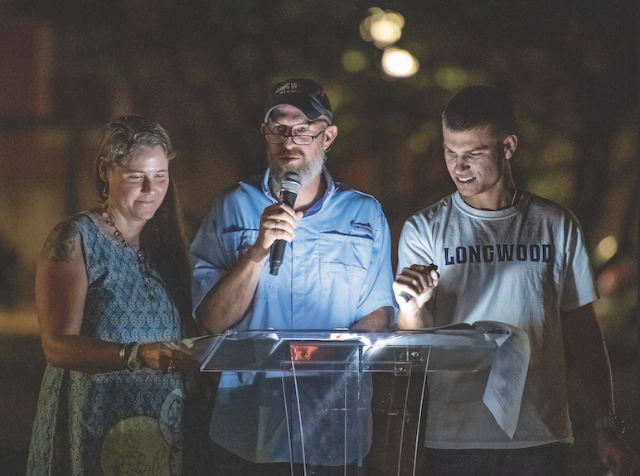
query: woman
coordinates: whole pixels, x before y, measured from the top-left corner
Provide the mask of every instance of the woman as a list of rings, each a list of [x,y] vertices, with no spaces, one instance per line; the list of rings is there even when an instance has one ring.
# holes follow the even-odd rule
[[[172,475],[181,473],[183,440],[182,411],[185,390],[180,372],[196,369],[197,364],[187,355],[177,350],[177,341],[191,334],[189,268],[187,251],[174,184],[170,181],[169,162],[174,156],[168,135],[159,124],[138,116],[127,116],[108,124],[95,164],[95,182],[102,201],[99,208],[71,217],[55,227],[44,245],[36,273],[36,306],[44,352],[48,364],[43,379],[33,430],[27,475]]]

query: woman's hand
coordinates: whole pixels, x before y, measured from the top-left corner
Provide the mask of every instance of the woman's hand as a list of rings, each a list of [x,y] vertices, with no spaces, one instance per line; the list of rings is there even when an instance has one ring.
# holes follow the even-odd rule
[[[144,366],[158,372],[162,373],[183,372],[196,371],[199,366],[199,362],[189,355],[178,350],[177,346],[173,343],[169,342],[155,342],[142,344],[142,352],[138,352]]]

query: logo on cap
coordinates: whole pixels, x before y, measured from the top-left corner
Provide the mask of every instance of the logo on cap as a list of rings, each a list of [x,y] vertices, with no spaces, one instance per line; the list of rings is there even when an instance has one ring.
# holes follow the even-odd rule
[[[275,86],[274,91],[269,95],[265,108],[265,117],[264,122],[266,123],[269,115],[272,110],[279,105],[284,104],[289,104],[301,110],[309,120],[315,120],[324,115],[330,125],[333,116],[330,103],[328,98],[321,86],[313,80],[297,79],[291,79]]]
[[[296,82],[291,82],[283,85],[275,90],[273,94],[284,94],[289,93],[304,92],[302,91],[301,91],[298,83]]]

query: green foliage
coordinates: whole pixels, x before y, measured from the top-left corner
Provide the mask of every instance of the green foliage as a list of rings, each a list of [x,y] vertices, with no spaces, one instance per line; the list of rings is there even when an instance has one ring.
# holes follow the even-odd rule
[[[381,51],[359,37],[359,25],[373,5],[357,0],[273,1],[172,0],[90,1],[13,0],[5,3],[5,11],[48,20],[55,27],[57,71],[91,71],[117,88],[126,83],[133,95],[134,111],[151,115],[167,126],[194,166],[223,161],[237,171],[228,183],[264,168],[259,127],[265,91],[275,82],[294,76],[311,76],[325,86],[333,102],[340,134],[330,155],[330,166],[338,177],[357,184],[380,199],[391,220],[403,221],[419,204],[431,202],[452,189],[440,174],[430,175],[428,170],[438,170],[442,159],[433,125],[439,125],[440,113],[453,94],[470,83],[491,83],[505,89],[517,103],[521,138],[514,163],[520,184],[571,207],[581,220],[588,236],[599,233],[596,223],[605,214],[603,197],[615,183],[612,173],[635,161],[636,128],[637,90],[637,4],[626,0],[522,0],[518,1],[432,0],[400,0],[377,6],[399,12],[405,19],[403,35],[396,45],[411,52],[420,62],[420,71],[409,79],[392,81],[380,74]],[[387,182],[399,170],[414,172],[393,180],[405,184],[406,193],[389,194]],[[202,190],[202,200],[208,203],[220,190],[216,187]]]

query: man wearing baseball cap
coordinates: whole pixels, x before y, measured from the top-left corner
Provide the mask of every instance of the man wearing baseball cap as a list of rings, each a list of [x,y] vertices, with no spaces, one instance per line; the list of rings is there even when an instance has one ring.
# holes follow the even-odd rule
[[[311,79],[290,79],[273,87],[266,101],[261,130],[265,140],[268,169],[265,174],[242,182],[218,197],[202,224],[192,244],[194,317],[209,333],[219,334],[229,330],[325,330],[329,329],[382,330],[391,326],[394,313],[389,227],[380,205],[373,197],[334,182],[325,165],[325,153],[338,135],[330,103],[322,87]],[[290,474],[290,445],[282,393],[282,380],[263,373],[224,372],[221,379],[212,415],[210,431],[219,475]],[[339,438],[360,439],[371,442],[371,422],[362,428],[355,428],[347,435],[320,434],[320,430],[311,435],[293,430],[294,464],[302,463],[302,457],[297,449],[302,438],[313,438],[312,450],[305,453],[305,463],[315,471],[307,474],[343,474],[344,442]],[[300,184],[293,207],[283,203],[279,193],[294,171]],[[307,387],[308,397],[317,402],[317,410],[337,392],[329,385],[321,388]],[[277,239],[287,242],[279,269],[275,275],[269,264],[270,249]],[[319,427],[324,426],[320,416],[314,415]],[[358,455],[351,455],[349,463],[353,463]]]

